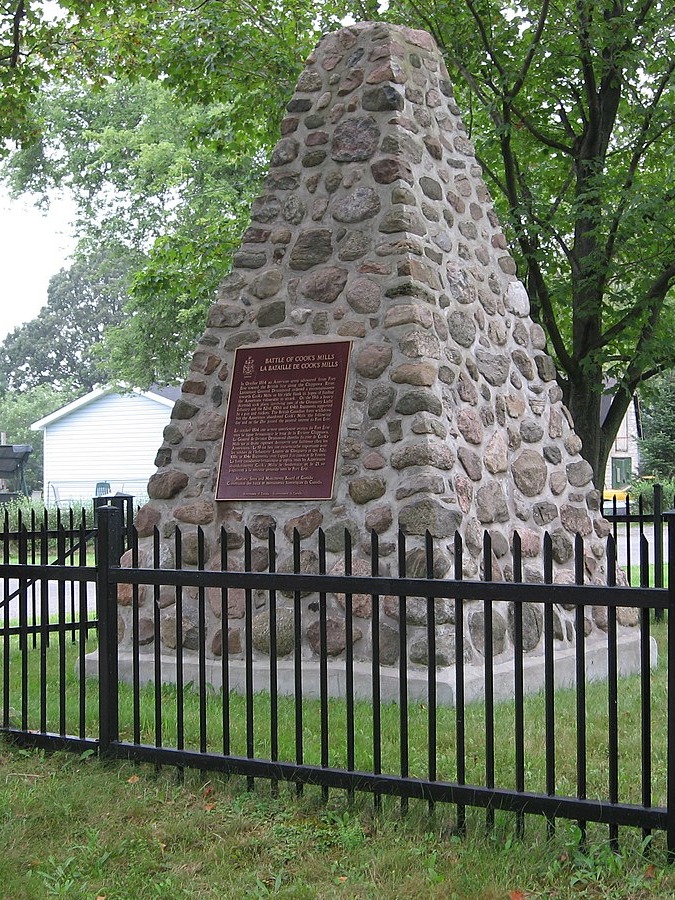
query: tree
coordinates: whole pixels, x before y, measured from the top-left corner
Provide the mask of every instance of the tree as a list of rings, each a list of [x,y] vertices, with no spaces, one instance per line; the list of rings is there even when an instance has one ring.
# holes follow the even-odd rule
[[[30,145],[41,133],[42,125],[34,105],[42,90],[53,82],[72,76],[87,77],[91,80],[104,79],[109,72],[101,64],[101,30],[105,16],[115,17],[127,4],[111,0],[105,3],[100,0],[62,0],[46,3],[41,0],[0,0],[0,158],[8,153],[12,142],[20,146]],[[152,1],[134,3],[137,16],[146,15]]]
[[[49,23],[44,18],[40,7],[36,8],[25,0],[1,0],[0,5],[0,124],[0,157],[9,151],[4,141],[9,138],[21,143],[31,140],[35,133],[35,124],[32,105],[42,86],[49,78],[47,65],[48,51],[37,60],[37,49],[39,45],[48,46]]]
[[[660,479],[675,479],[675,417],[673,413],[675,406],[675,373],[670,372],[655,379],[642,407],[642,421],[644,437],[640,443],[641,470]]]
[[[134,260],[128,251],[118,248],[118,253],[101,252],[79,259],[68,269],[63,269],[49,281],[47,302],[34,319],[14,329],[0,345],[0,376],[5,392],[22,393],[46,384],[63,391],[67,386],[82,393],[107,380],[110,373],[95,351],[102,340],[106,328],[121,322],[123,304],[126,298],[129,272]]]
[[[227,116],[208,125],[212,135],[217,138],[219,130],[229,154],[238,153],[247,158],[255,148],[269,149],[278,138],[278,124],[305,60],[324,32],[338,28],[349,10],[338,0],[321,0],[317,3],[300,0],[249,0],[241,4],[212,0],[195,3],[148,0],[138,3],[113,0],[116,16],[110,15],[110,4],[61,0],[61,4],[86,10],[85,44],[99,55],[89,56],[89,65],[133,79],[141,77],[161,82],[183,103],[207,107],[217,101],[226,105]]]
[[[60,0],[72,23],[67,31],[76,47],[65,75],[77,70],[85,76],[43,91],[31,110],[38,127],[30,141],[12,156],[7,174],[15,191],[31,191],[44,200],[52,187],[68,187],[78,199],[82,241],[88,247],[113,238],[147,253],[147,265],[140,266],[132,280],[124,327],[110,330],[106,339],[110,363],[116,376],[143,386],[154,380],[176,380],[184,370],[218,283],[226,272],[272,146],[278,135],[278,124],[305,58],[323,31],[339,24],[338,4],[284,6],[267,2],[238,6],[208,0],[196,6],[158,1],[143,3],[91,3]]]
[[[83,393],[80,387],[65,383],[58,389],[46,382],[23,392],[7,392],[0,396],[0,430],[6,434],[7,442],[11,444],[27,444],[34,448],[24,468],[28,490],[41,490],[43,485],[43,447],[42,434],[30,431],[30,425],[60,408],[75,399]]]
[[[207,312],[246,222],[251,202],[236,196],[229,205],[231,217],[221,218],[225,206],[212,208],[213,198],[190,219],[194,206],[188,207],[170,232],[156,239],[144,263],[134,274],[122,323],[106,331],[102,351],[109,369],[117,378],[141,387],[148,387],[154,383],[173,383],[184,377],[197,339],[204,329]]]
[[[671,24],[675,15],[673,0],[578,0],[573,4],[534,3],[504,4],[486,0],[461,0],[453,5],[428,0],[391,3],[385,16],[431,30],[444,53],[486,176],[517,251],[519,274],[529,290],[534,318],[544,326],[559,367],[565,399],[584,443],[583,453],[601,484],[609,449],[634,392],[642,382],[675,362],[672,338],[675,273],[675,180],[673,173],[673,135],[675,128],[675,38]],[[612,376],[619,384],[604,422],[600,423],[600,398],[605,377]]]
[[[179,103],[163,85],[142,79],[132,83],[123,78],[93,91],[89,86],[60,87],[41,98],[41,118],[48,127],[40,139],[12,156],[4,171],[15,192],[29,191],[46,204],[51,190],[66,187],[76,202],[80,253],[89,254],[102,245],[124,246],[135,262],[127,284],[123,320],[105,333],[99,359],[107,357],[106,368],[116,378],[145,388],[154,382],[173,382],[184,372],[197,336],[203,329],[206,312],[248,218],[248,212],[263,171],[263,159],[225,150],[227,110],[218,102],[205,107]]]
[[[531,299],[533,317],[544,326],[559,367],[564,394],[598,481],[619,423],[637,386],[675,361],[672,333],[675,272],[675,177],[672,164],[672,136],[675,125],[675,0],[578,0],[572,5],[546,1],[503,4],[494,0],[391,0],[384,17],[431,31],[445,55],[468,126]],[[181,3],[90,3],[61,0],[79,31],[75,64],[104,86],[103,72],[157,81],[205,122],[192,131],[198,147],[216,146],[231,164],[264,158],[276,136],[276,127],[305,55],[322,31],[335,27],[348,12],[358,20],[382,14],[371,2],[307,4],[264,0],[237,6],[213,0],[193,6]],[[188,321],[207,299],[198,300],[183,286],[174,294],[160,268],[149,267],[147,281],[140,277],[133,323],[164,323],[168,306],[179,297],[177,319]],[[190,218],[174,248],[167,227],[157,248],[158,267],[179,260],[190,245]],[[606,376],[619,385],[604,423],[600,421],[600,396]],[[152,353],[160,362],[171,336],[158,327],[146,329],[158,339]],[[119,334],[118,359],[136,345]],[[154,278],[163,285],[155,305],[151,291]],[[220,114],[206,112],[215,99],[222,105]]]

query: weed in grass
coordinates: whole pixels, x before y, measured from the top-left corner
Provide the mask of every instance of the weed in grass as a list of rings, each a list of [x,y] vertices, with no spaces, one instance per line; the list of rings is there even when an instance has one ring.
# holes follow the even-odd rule
[[[438,870],[439,856],[439,849],[436,835],[431,832],[427,832],[423,837],[420,848],[416,848],[416,854],[419,858],[421,866],[426,875],[427,880],[429,884],[436,884],[441,883],[444,879]]]
[[[329,811],[320,820],[321,825],[325,827],[327,846],[336,847],[345,852],[352,852],[363,845],[366,839],[361,823],[354,815],[347,811],[341,813]]]
[[[598,840],[590,844],[582,843],[580,830],[572,823],[568,828],[569,838],[565,848],[549,865],[545,875],[554,895],[566,896],[603,898],[628,897],[634,900],[650,897],[667,897],[672,895],[672,877],[666,868],[659,868],[645,855],[652,841],[651,837],[645,838],[634,848],[631,855],[614,851],[606,841]],[[666,880],[670,885],[670,889],[665,886]]]
[[[76,889],[78,874],[75,869],[76,858],[72,856],[60,863],[51,855],[46,862],[46,868],[37,871],[37,876],[42,882],[42,886],[47,896],[54,897],[62,897],[66,898],[73,895]]]
[[[255,886],[249,896],[253,898],[262,898],[277,895],[280,893],[283,883],[283,877],[281,873],[278,873],[268,881],[264,881],[257,877]]]

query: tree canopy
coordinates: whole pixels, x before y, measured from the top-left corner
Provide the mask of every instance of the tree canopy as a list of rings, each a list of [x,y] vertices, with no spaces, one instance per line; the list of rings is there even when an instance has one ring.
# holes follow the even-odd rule
[[[0,157],[10,152],[12,144],[23,146],[31,144],[41,133],[43,126],[34,104],[43,90],[51,84],[71,77],[86,78],[92,81],[110,76],[111,68],[102,66],[103,34],[100,30],[106,13],[112,17],[131,4],[114,1],[103,3],[98,0],[57,0],[47,3],[42,0],[0,0]],[[138,15],[142,14],[152,3],[138,2]]]
[[[559,367],[565,398],[584,443],[584,453],[601,482],[608,451],[635,389],[641,382],[675,362],[675,347],[672,341],[675,262],[675,179],[673,169],[675,121],[675,4],[670,0],[579,0],[573,4],[533,3],[505,4],[484,0],[464,0],[451,4],[424,0],[391,4],[386,15],[429,29],[442,48],[486,177],[517,256],[519,275],[529,290],[533,317],[543,325]],[[605,421],[600,425],[600,394],[607,375],[617,380],[618,388]]]
[[[277,135],[278,123],[304,59],[321,32],[338,27],[345,14],[358,19],[382,17],[431,31],[444,53],[465,119],[531,299],[533,317],[543,325],[561,374],[561,384],[598,482],[619,423],[638,385],[675,362],[672,334],[675,273],[675,173],[673,163],[675,116],[675,0],[578,0],[574,3],[528,2],[504,4],[495,0],[392,0],[384,13],[371,2],[306,4],[297,0],[237,4],[211,0],[195,5],[163,2],[61,2],[63,42],[56,50],[47,40],[57,26],[33,25],[45,33],[44,67],[22,88],[18,71],[38,68],[35,55],[10,54],[11,79],[0,84],[20,93],[31,128],[9,119],[25,150],[11,162],[16,185],[35,190],[59,183],[73,185],[90,229],[125,229],[128,245],[149,254],[133,278],[126,324],[112,332],[109,347],[115,369],[132,359],[134,373],[175,371],[187,349],[179,335],[195,333],[219,275],[224,272],[258,174]],[[174,120],[148,141],[151,113],[127,122],[121,116],[123,92],[147,91],[156,112],[171,109]],[[65,117],[34,98],[54,76],[52,61],[59,53],[64,73],[80,75],[69,102],[59,93]],[[600,423],[600,395],[607,376],[619,385],[606,419]],[[112,132],[106,133],[105,118],[91,118],[97,98],[111,97]],[[9,33],[11,5],[0,24]],[[105,213],[112,192],[120,205]]]
[[[66,187],[76,202],[80,255],[87,257],[110,245],[135,260],[126,285],[125,317],[104,335],[109,370],[118,378],[145,388],[155,381],[170,382],[180,376],[204,321],[206,311],[242,231],[263,169],[264,158],[227,152],[227,110],[221,102],[206,106],[182,104],[162,83],[122,78],[93,90],[88,86],[61,86],[44,95],[39,103],[45,130],[39,140],[13,155],[4,169],[15,192],[30,190],[42,203],[48,203],[50,190]]]
[[[49,69],[53,62],[53,52],[49,51],[51,28],[38,9],[22,0],[1,0],[0,5],[0,124],[0,157],[9,152],[9,146],[4,142],[8,139],[21,143],[28,142],[34,138],[37,132],[32,106],[41,88],[49,79]],[[38,59],[37,49],[41,44],[43,51]]]
[[[643,438],[640,442],[640,466],[641,472],[663,479],[675,480],[675,417],[672,413],[675,409],[675,373],[670,372],[655,379],[642,407]]]
[[[42,385],[48,385],[56,390],[73,389],[83,393],[108,380],[112,373],[97,351],[106,328],[120,323],[127,294],[127,283],[133,258],[123,249],[117,254],[97,252],[78,260],[68,269],[63,269],[49,280],[47,303],[34,319],[14,329],[0,344],[0,394],[28,392]]]

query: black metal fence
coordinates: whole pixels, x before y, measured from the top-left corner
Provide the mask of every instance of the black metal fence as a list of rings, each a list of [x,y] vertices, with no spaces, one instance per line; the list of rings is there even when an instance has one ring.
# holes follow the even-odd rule
[[[644,583],[643,568],[646,564],[651,566],[651,582],[657,587],[665,586],[666,562],[665,550],[666,544],[666,522],[663,512],[675,508],[675,498],[665,495],[662,485],[656,483],[649,500],[642,495],[626,494],[625,499],[620,501],[615,496],[610,500],[603,500],[602,515],[612,523],[612,533],[617,551],[617,557],[626,574],[630,585]]]
[[[181,534],[176,533],[175,569],[160,568],[160,538],[156,533],[152,565],[140,568],[137,542],[131,541],[131,567],[118,567],[124,540],[118,509],[104,505],[99,511],[96,565],[49,566],[30,560],[27,551],[14,563],[5,545],[1,577],[17,591],[15,611],[4,601],[0,608],[2,731],[16,740],[48,748],[95,749],[107,756],[244,775],[252,788],[257,778],[291,783],[299,793],[305,785],[373,794],[376,806],[395,796],[405,810],[410,800],[454,805],[458,831],[464,832],[471,809],[482,809],[489,828],[498,810],[510,812],[521,835],[528,815],[544,816],[550,833],[559,818],[607,826],[614,847],[622,826],[665,832],[669,852],[675,853],[675,671],[665,652],[654,669],[652,630],[659,627],[665,644],[675,637],[675,615],[652,627],[649,610],[666,611],[675,599],[674,588],[616,588],[616,542],[609,536],[607,585],[584,585],[584,546],[576,539],[574,584],[553,583],[552,540],[545,538],[543,582],[523,583],[523,553],[515,536],[510,582],[492,580],[493,555],[489,534],[484,539],[481,582],[462,578],[465,548],[455,539],[450,573],[435,579],[435,548],[427,537],[423,577],[409,577],[405,536],[399,535],[394,574],[383,575],[377,536],[371,538],[371,576],[354,576],[349,533],[345,533],[344,575],[327,574],[324,535],[319,531],[317,574],[302,573],[300,539],[294,539],[294,572],[275,572],[275,534],[269,533],[267,571],[253,571],[250,534],[244,536],[243,571],[230,571],[226,533],[221,534],[221,571],[207,571],[201,532],[196,569],[181,568]],[[478,667],[465,660],[469,609],[480,614],[477,641],[485,648],[497,647],[494,609],[506,603],[508,661],[488,650]],[[368,597],[367,627],[373,644],[368,663],[355,657],[353,641],[356,597]],[[411,661],[408,650],[409,609],[420,605],[428,661]],[[336,655],[327,614],[330,597],[343,597],[345,639]],[[123,585],[130,596],[127,618],[132,633],[126,660],[120,652],[118,592]],[[260,609],[268,619],[268,648],[262,655],[253,644],[252,624]],[[175,608],[174,649],[162,642],[167,591]],[[219,653],[206,639],[206,615],[216,607],[221,632]],[[243,594],[240,640],[231,640],[233,592]],[[316,652],[310,655],[303,640],[310,608],[316,617]],[[382,642],[384,618],[396,621],[398,649]],[[591,610],[604,635],[599,657],[587,625]],[[622,674],[628,632],[636,653],[633,674]],[[668,555],[671,576],[675,575],[675,530],[670,519]],[[642,540],[641,584],[648,585],[649,553]],[[534,616],[542,635],[535,648],[529,642],[528,627]],[[640,628],[621,626],[630,608],[637,610]],[[454,666],[441,665],[440,633]],[[290,623],[290,633],[280,645],[281,619]],[[574,626],[561,632],[561,609]],[[439,629],[442,609],[453,624]],[[449,695],[442,672],[453,671]],[[150,602],[140,603],[141,590],[150,591]],[[34,603],[30,585],[40,587]]]

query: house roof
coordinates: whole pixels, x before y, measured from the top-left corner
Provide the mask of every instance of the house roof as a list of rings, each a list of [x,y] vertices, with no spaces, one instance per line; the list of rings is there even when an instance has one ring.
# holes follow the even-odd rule
[[[31,430],[38,431],[43,430],[51,424],[92,403],[105,395],[116,394],[120,392],[119,387],[110,386],[102,388],[98,388],[58,409],[52,413],[31,424]],[[168,408],[172,408],[180,393],[180,389],[175,387],[165,387],[153,386],[147,392],[133,387],[129,392],[146,398]]]

